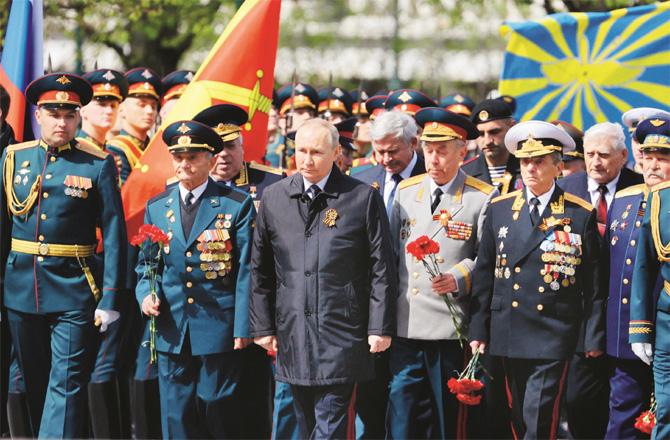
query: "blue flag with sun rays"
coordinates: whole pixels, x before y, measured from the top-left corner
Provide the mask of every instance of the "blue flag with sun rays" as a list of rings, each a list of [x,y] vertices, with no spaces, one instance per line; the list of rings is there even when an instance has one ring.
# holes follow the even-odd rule
[[[501,30],[502,36],[509,36],[499,88],[501,94],[514,96],[517,101],[516,120],[540,119],[549,121],[559,119],[570,123],[583,130],[597,123],[607,121],[618,122],[625,111],[637,107],[652,107],[670,110],[670,1],[601,13],[565,13],[549,15],[543,19],[518,23],[505,23]]]

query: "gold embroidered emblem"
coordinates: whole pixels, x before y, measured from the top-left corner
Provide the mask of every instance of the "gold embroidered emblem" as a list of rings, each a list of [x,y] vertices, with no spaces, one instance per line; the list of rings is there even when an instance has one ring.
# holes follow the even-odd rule
[[[556,202],[552,202],[550,203],[550,207],[552,214],[563,214],[564,212],[564,199],[562,194]]]
[[[184,134],[190,131],[190,128],[184,123],[183,122],[177,130],[179,132],[183,134]]]
[[[488,112],[485,110],[483,110],[479,112],[478,116],[481,121],[485,121],[488,120],[489,116]]]
[[[649,122],[655,127],[659,127],[663,125],[666,121],[658,119],[649,120],[651,121]]]
[[[59,77],[56,81],[59,83],[64,85],[67,84],[71,83],[71,82],[67,77],[63,75],[64,76]]]
[[[379,190],[380,189],[380,185],[379,182],[375,181],[370,185],[376,190]]]
[[[331,208],[326,211],[323,219],[323,223],[330,228],[334,227],[338,218],[338,214],[336,210]]]
[[[69,95],[68,93],[63,91],[60,91],[56,93],[56,99],[59,101],[68,101],[69,97]]]
[[[178,139],[178,144],[181,145],[187,145],[191,143],[191,137],[189,136],[180,136]]]
[[[404,103],[405,103],[411,100],[412,98],[410,94],[405,91],[397,98]]]

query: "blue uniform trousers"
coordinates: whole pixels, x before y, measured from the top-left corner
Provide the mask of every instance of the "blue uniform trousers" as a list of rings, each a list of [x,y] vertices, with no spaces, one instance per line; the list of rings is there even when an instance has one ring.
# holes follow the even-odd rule
[[[610,358],[612,366],[612,374],[610,378],[609,419],[605,439],[636,439],[649,437],[634,427],[635,419],[649,407],[652,377],[651,368],[639,360],[615,358]]]
[[[666,439],[670,438],[670,352],[655,348],[653,363],[654,389],[655,397],[657,402],[656,419],[656,424],[652,433],[652,439]]]
[[[351,401],[354,383],[340,385],[310,386],[291,385],[295,412],[300,430],[300,438],[307,439],[343,439],[347,437],[348,419],[348,412]]]
[[[437,340],[433,341],[395,338],[390,350],[390,364],[391,378],[386,422],[387,426],[387,438],[399,439],[416,438],[456,438],[459,403],[447,386],[447,382],[450,377],[457,377],[457,372],[464,368],[464,352],[457,340]]]
[[[188,333],[181,354],[158,352],[158,377],[160,392],[161,417],[163,438],[240,438],[242,423],[237,402],[234,397],[241,376],[242,366],[240,353],[232,352],[198,356],[192,356]]]
[[[300,438],[300,433],[293,403],[293,397],[291,391],[291,385],[285,382],[275,381],[274,406],[273,413],[272,440],[296,440]]]
[[[96,329],[93,323],[93,310],[80,310],[38,315],[8,310],[8,316],[12,338],[21,370],[23,374],[33,425],[37,426],[39,419],[39,437],[56,438],[71,438],[86,437],[88,433],[86,423],[86,385],[89,381],[93,358],[90,348]]]

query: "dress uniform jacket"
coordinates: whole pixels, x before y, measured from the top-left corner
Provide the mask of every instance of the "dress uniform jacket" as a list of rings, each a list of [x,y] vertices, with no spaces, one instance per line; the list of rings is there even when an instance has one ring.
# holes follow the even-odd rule
[[[397,282],[389,236],[389,227],[381,197],[370,187],[342,173],[334,166],[323,190],[312,202],[306,195],[302,176],[298,173],[266,189],[260,207],[255,231],[252,258],[252,286],[250,312],[251,335],[255,337],[276,335],[278,340],[277,379],[294,385],[335,385],[373,379],[373,357],[369,352],[368,335],[393,335],[395,331],[395,303],[397,295]]]
[[[456,280],[458,287],[455,304],[460,313],[457,319],[462,322],[467,311],[476,254],[488,205],[491,198],[498,193],[492,186],[471,177],[459,170],[440,202],[434,214],[430,212],[431,200],[430,178],[426,173],[401,182],[395,204],[392,229],[398,255],[402,262],[399,266],[399,291],[397,317],[397,336],[405,338],[431,340],[458,339],[443,298],[432,291],[430,277],[421,263],[405,251],[407,244],[422,235],[432,237],[441,246],[438,261],[443,272],[451,274]],[[441,224],[440,214],[445,215],[446,227]]]
[[[510,192],[521,188],[522,184],[518,159],[510,154],[507,164],[506,171],[496,184],[500,183],[499,190],[500,194],[504,195]],[[489,172],[488,165],[483,154],[479,155],[463,163],[461,169],[467,174],[489,184],[494,184]]]
[[[380,164],[358,173],[355,174],[355,178],[370,185],[379,191],[379,192],[383,197],[386,178],[386,169]],[[410,177],[426,173],[424,160],[421,155],[417,155],[417,160],[411,172]]]
[[[118,244],[126,242],[126,232],[115,164],[109,154],[74,141],[54,151],[42,141],[31,141],[6,148],[2,162],[6,177],[14,180],[10,183],[4,181],[6,190],[9,183],[19,200],[26,200],[37,178],[41,181],[35,194],[37,198],[33,207],[25,216],[12,218],[11,239],[33,243],[37,250],[36,255],[12,249],[3,260],[7,262],[4,283],[4,306],[23,313],[42,314],[72,310],[91,310],[95,308],[116,310],[118,305],[118,292],[125,280],[125,247]],[[77,258],[48,255],[58,244],[96,247],[96,226],[101,228],[105,253],[105,263],[101,278],[95,279],[95,286],[101,296],[99,304],[82,266],[86,265],[92,274],[96,274],[96,259],[86,257],[77,262]],[[7,192],[3,191],[3,209],[7,209]],[[9,239],[8,228],[3,233],[3,239]],[[19,249],[20,245],[12,245],[13,249]]]
[[[189,236],[185,238],[182,226],[180,208],[180,195],[178,185],[148,201],[144,223],[156,225],[172,237],[163,254],[164,260],[157,289],[158,295],[162,302],[160,308],[161,314],[156,320],[157,332],[156,351],[177,354],[181,352],[187,332],[192,356],[198,356],[232,351],[235,337],[248,337],[249,254],[251,249],[251,228],[254,216],[253,205],[249,196],[236,190],[217,184],[210,179],[204,193],[200,197],[200,205]],[[211,235],[217,237],[211,242],[225,243],[217,231],[227,231],[233,248],[230,252],[232,267],[225,277],[204,267],[211,263],[202,248],[206,239],[209,244]],[[141,256],[136,270],[138,277],[136,296],[139,303],[151,292]]]
[[[285,175],[280,169],[274,168],[259,164],[254,163],[244,162],[239,174],[233,180],[234,184],[237,189],[249,194],[253,201],[256,209],[258,209],[264,189],[281,180]]]
[[[595,213],[590,204],[555,187],[549,204],[542,213],[542,222],[535,227],[531,225],[528,204],[525,199],[525,191],[519,190],[493,200],[485,223],[475,271],[479,275],[474,279],[470,329],[470,339],[488,342],[488,349],[491,354],[505,357],[554,360],[568,359],[575,351],[581,325],[585,322],[585,350],[604,350],[605,293],[599,284],[598,271],[598,235],[595,225]],[[546,231],[541,231],[540,225],[546,225]]]
[[[558,185],[565,191],[589,201],[591,200],[588,190],[588,177],[586,171],[581,171],[570,175],[557,181]],[[616,186],[616,192],[620,191],[631,186],[643,183],[643,177],[639,174],[629,169],[624,167],[621,171],[619,179]]]
[[[131,135],[123,130],[119,134],[108,141],[107,146],[108,151],[114,155],[118,167],[120,179],[122,184],[126,181],[130,173],[138,162],[144,151],[148,143],[148,139],[143,141]]]

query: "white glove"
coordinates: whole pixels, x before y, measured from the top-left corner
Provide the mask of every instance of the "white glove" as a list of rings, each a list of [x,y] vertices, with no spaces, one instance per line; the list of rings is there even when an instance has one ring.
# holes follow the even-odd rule
[[[119,319],[120,313],[114,310],[110,310],[96,309],[94,314],[95,320],[95,325],[100,327],[100,331],[101,333],[105,332],[110,324]]]
[[[643,343],[637,342],[631,344],[631,348],[635,355],[641,360],[648,365],[650,365],[652,361],[653,357],[653,351],[651,343]]]

